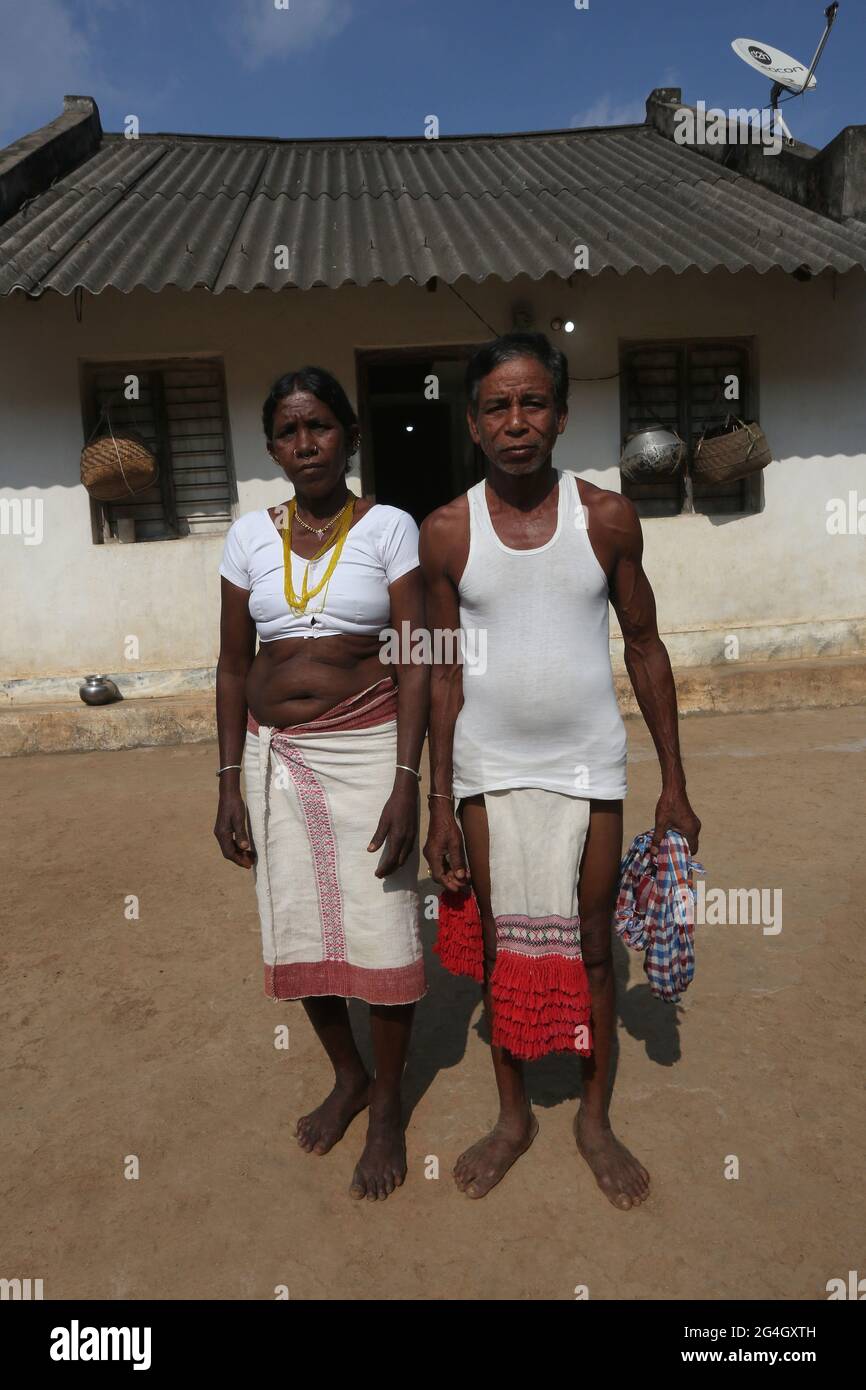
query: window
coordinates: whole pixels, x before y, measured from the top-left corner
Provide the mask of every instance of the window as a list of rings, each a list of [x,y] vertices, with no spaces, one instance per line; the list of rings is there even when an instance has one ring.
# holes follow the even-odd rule
[[[724,425],[728,415],[749,421],[758,417],[752,343],[748,340],[737,340],[634,343],[621,345],[621,395],[623,443],[628,434],[653,425],[675,429],[688,445],[687,466],[691,465],[696,445],[704,429]],[[692,479],[694,511],[712,516],[760,510],[762,493],[760,473],[731,483],[707,483]],[[622,490],[635,504],[640,515],[648,517],[677,515],[684,510],[686,497],[683,471],[672,476],[638,482],[622,478]],[[739,400],[725,399],[726,379],[732,375],[739,379]]]
[[[104,406],[109,408],[112,427],[120,434],[125,426],[140,435],[154,452],[159,462],[159,479],[150,489],[125,502],[109,503],[93,502],[96,540],[150,541],[226,532],[231,522],[236,493],[230,450],[222,364],[214,359],[186,359],[85,365],[83,372],[85,438],[91,437]],[[124,390],[130,376],[138,377],[138,400],[128,400]]]

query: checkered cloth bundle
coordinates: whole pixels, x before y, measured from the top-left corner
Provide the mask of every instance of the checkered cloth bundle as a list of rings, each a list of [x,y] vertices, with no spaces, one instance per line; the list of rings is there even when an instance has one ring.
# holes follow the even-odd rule
[[[653,832],[644,832],[636,837],[621,863],[619,892],[614,919],[615,929],[628,947],[645,951],[644,969],[653,993],[670,1002],[678,1002],[694,975],[694,938],[695,898],[692,872],[704,873],[703,865],[692,859],[686,839],[678,830],[668,830],[660,843],[657,864],[653,863],[651,852]]]

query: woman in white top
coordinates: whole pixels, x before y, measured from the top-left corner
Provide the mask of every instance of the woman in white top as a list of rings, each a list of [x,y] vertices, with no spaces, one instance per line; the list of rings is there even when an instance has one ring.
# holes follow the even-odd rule
[[[295,489],[291,502],[243,515],[228,532],[222,563],[221,647],[217,673],[220,797],[215,833],[225,858],[254,872],[262,931],[266,994],[276,999],[300,999],[335,1070],[335,1086],[322,1105],[298,1121],[297,1138],[306,1151],[323,1155],[340,1139],[354,1116],[369,1105],[368,1139],[351,1186],[354,1197],[386,1198],[405,1178],[406,1165],[400,1091],[415,1001],[425,992],[418,900],[418,766],[427,722],[429,673],[424,665],[382,663],[382,629],[410,632],[424,624],[416,522],[399,509],[353,497],[345,476],[359,442],[357,418],[339,382],[322,368],[306,367],[278,379],[263,406],[267,451]],[[346,1001],[351,996],[369,1002],[376,1075],[370,1079],[352,1036]]]

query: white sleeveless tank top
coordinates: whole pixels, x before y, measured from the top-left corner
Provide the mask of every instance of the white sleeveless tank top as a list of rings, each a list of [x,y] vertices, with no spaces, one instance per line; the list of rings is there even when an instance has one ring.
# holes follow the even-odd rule
[[[507,547],[497,536],[489,514],[484,479],[468,491],[470,540],[467,564],[458,587],[463,655],[463,705],[456,720],[453,760],[455,797],[514,787],[538,787],[579,798],[621,799],[626,793],[626,735],[615,694],[609,647],[608,582],[592,548],[574,473],[554,469],[558,479],[558,513],[555,533],[545,545],[523,551]]]

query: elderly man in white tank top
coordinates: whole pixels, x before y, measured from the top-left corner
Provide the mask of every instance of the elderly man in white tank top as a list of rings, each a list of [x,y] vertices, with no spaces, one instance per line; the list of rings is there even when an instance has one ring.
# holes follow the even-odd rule
[[[576,1144],[608,1199],[621,1210],[640,1204],[649,1193],[649,1174],[610,1129],[607,1094],[615,1016],[611,939],[622,846],[622,802],[626,789],[626,738],[615,695],[609,652],[608,604],[613,604],[622,629],[627,670],[659,756],[663,786],[656,810],[655,846],[671,827],[684,833],[694,854],[701,826],[688,801],[678,740],[676,695],[668,654],[658,635],[653,594],[643,569],[641,525],[630,501],[553,467],[552,450],[567,421],[567,359],[540,334],[510,334],[478,350],[467,371],[469,433],[487,458],[487,478],[425,520],[419,549],[426,583],[428,624],[436,631],[462,630],[463,653],[433,667],[430,726],[430,832],[424,852],[434,878],[443,885],[438,952],[447,968],[474,976],[483,986],[501,1114],[493,1130],[459,1157],[454,1172],[458,1187],[473,1198],[485,1195],[529,1147],[538,1129],[523,1084],[522,1060],[569,1049],[583,1057],[583,1095],[575,1124]]]

